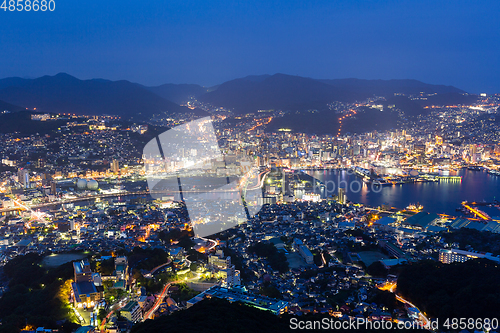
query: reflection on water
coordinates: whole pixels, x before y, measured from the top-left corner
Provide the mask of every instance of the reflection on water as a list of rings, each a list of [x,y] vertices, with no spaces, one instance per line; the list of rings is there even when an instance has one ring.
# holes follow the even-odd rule
[[[442,180],[435,182],[415,183],[385,186],[378,188],[362,183],[360,178],[345,170],[334,170],[306,171],[306,173],[326,183],[327,181],[334,182],[337,189],[339,184],[345,188],[348,200],[361,203],[370,206],[378,206],[385,204],[402,209],[412,203],[419,203],[423,205],[425,211],[436,213],[444,213],[452,215],[460,215],[456,210],[463,201],[489,202],[500,199],[500,176],[492,175],[482,171],[474,171],[463,169],[456,173],[450,174],[462,176],[462,181],[450,180]],[[500,216],[500,210],[494,208],[491,216]],[[329,195],[336,194],[336,190],[329,193]]]

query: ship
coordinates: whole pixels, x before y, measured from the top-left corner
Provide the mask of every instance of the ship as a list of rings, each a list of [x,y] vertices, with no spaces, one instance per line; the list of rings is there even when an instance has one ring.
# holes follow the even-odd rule
[[[424,207],[422,206],[424,205],[422,205],[417,202],[417,204],[411,204],[406,207],[406,209],[414,211],[422,211]]]
[[[500,176],[500,171],[492,169],[491,169],[487,171],[489,172],[488,173],[492,175]]]

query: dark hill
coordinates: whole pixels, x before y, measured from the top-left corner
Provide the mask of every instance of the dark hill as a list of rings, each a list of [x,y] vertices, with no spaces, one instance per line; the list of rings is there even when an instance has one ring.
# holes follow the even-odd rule
[[[399,127],[404,118],[412,118],[429,113],[429,110],[424,108],[414,101],[405,96],[393,96],[382,102],[377,102],[384,106],[383,112],[376,108],[364,107],[359,109],[357,114],[346,119],[341,129],[342,134],[349,132],[354,133],[361,133],[374,130],[381,131],[388,130]],[[325,110],[318,112],[310,112],[306,111],[298,112],[291,112],[282,117],[274,118],[265,130],[273,133],[281,128],[288,128],[295,132],[301,132],[320,135],[325,134],[337,134],[339,128],[338,115],[329,110]],[[402,111],[403,115],[401,116],[397,109]]]
[[[199,332],[208,333],[257,333],[302,332],[318,332],[318,325],[315,330],[305,325],[307,321],[315,321],[320,322],[325,319],[331,327],[322,326],[324,331],[347,332],[360,332],[355,330],[343,329],[341,325],[332,325],[330,319],[337,321],[328,315],[312,314],[299,317],[295,317],[285,314],[279,317],[268,312],[238,303],[230,303],[224,300],[214,299],[206,299],[194,305],[188,309],[176,312],[171,315],[163,316],[155,320],[147,320],[134,326],[130,332],[135,333],[160,333],[164,332],[173,333]],[[416,330],[395,329],[391,332],[399,333],[403,332],[408,333]],[[361,332],[376,333],[377,329],[365,328]]]
[[[365,97],[318,81],[313,79],[287,75],[283,74],[277,74],[270,76],[250,77],[229,81],[220,85],[217,90],[208,93],[200,97],[200,100],[210,103],[215,106],[223,106],[227,108],[232,109],[238,113],[244,113],[255,112],[262,109],[277,109],[295,111],[299,111],[313,109],[324,109],[327,103],[335,101],[354,102],[357,98],[361,99]]]
[[[440,319],[440,324],[444,323],[447,318],[497,318],[500,308],[500,264],[485,259],[477,259],[459,263],[443,264],[439,262],[427,261],[422,261],[405,266],[399,276],[397,283],[397,289],[400,294],[418,306],[421,310],[426,312],[429,316]]]
[[[437,106],[442,106],[465,105],[470,105],[476,102],[478,98],[478,95],[464,94],[453,92],[448,92],[450,93],[439,94],[432,96],[428,97],[427,100],[420,100],[416,101],[421,105],[426,106],[436,105]]]
[[[205,300],[184,311],[179,311],[169,316],[163,316],[156,320],[148,320],[133,327],[132,333],[144,333],[167,332],[174,333],[197,332],[211,333],[230,332],[253,333],[257,331],[263,333],[269,332],[271,333],[288,331],[287,323],[283,321],[278,317],[270,313],[240,304],[230,303],[228,301],[216,299]]]
[[[404,112],[407,117],[415,117],[419,115],[424,115],[430,112],[428,109],[424,109],[420,104],[412,100],[405,96],[394,96],[390,97],[384,102],[381,104],[388,108],[393,107],[400,110]]]
[[[138,84],[127,81],[87,80],[80,80],[67,74],[61,73],[54,76],[46,76],[32,80],[28,79],[10,78],[0,80],[0,98],[10,103],[22,105],[31,108],[35,107],[41,112],[70,113],[90,115],[106,114],[117,115],[138,120],[149,118],[152,114],[165,112],[174,113],[182,113],[191,111],[159,96]]]
[[[359,110],[357,114],[344,120],[341,133],[343,134],[348,132],[353,133],[361,133],[375,130],[380,131],[384,131],[394,129],[400,127],[401,120],[399,113],[394,110],[388,109],[381,110],[374,108],[364,107]]]
[[[208,90],[207,88],[194,84],[164,84],[164,85],[153,87],[147,87],[148,90],[167,100],[171,101],[178,104],[182,104],[188,101],[192,97],[197,98],[207,92]]]
[[[26,111],[15,112],[3,114],[0,114],[0,133],[12,133],[17,132],[29,135],[37,133],[42,134],[46,134],[50,132],[55,130],[60,127],[66,125],[67,121],[63,120],[39,121],[31,120],[31,115],[36,113],[24,110]]]
[[[261,109],[277,109],[287,111],[324,110],[328,103],[336,101],[345,102],[352,102],[375,96],[394,97],[395,94],[414,95],[422,93],[437,93],[437,97],[443,95],[443,99],[447,100],[451,96],[463,96],[464,91],[451,86],[427,84],[416,80],[371,80],[349,79],[321,80],[281,74],[250,76],[225,82],[212,91],[200,97],[201,101],[207,102],[215,106],[221,106],[232,109],[238,113],[254,112]]]
[[[288,113],[284,117],[274,118],[266,128],[266,132],[276,132],[283,127],[291,130],[294,132],[298,132],[321,135],[330,134],[336,134],[339,128],[338,115],[328,110],[326,110],[319,112],[309,112],[307,111]]]
[[[262,75],[250,75],[243,78],[244,79],[248,81],[257,82],[261,82],[265,80],[271,76],[272,75],[266,74]]]
[[[23,110],[24,108],[0,100],[0,113],[4,111],[16,112],[17,111]]]
[[[463,93],[465,92],[452,86],[438,85],[427,84],[420,81],[407,79],[408,80],[369,80],[349,78],[349,79],[318,80],[321,82],[329,84],[340,88],[367,94],[371,96],[375,95],[388,97],[398,93],[409,95],[418,94],[422,92],[427,93]]]

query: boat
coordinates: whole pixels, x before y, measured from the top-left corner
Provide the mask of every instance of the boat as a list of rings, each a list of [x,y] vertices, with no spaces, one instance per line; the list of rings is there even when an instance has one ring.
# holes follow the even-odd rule
[[[410,205],[406,207],[406,209],[416,211],[422,211],[424,207],[420,204],[418,203],[416,204],[410,204]]]

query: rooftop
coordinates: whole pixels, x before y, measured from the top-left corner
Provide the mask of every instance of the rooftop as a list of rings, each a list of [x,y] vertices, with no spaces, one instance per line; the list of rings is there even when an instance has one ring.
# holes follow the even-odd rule
[[[77,289],[79,295],[88,295],[97,292],[96,285],[95,287],[94,283],[86,281],[81,282],[75,283],[74,283]]]
[[[412,216],[405,220],[405,223],[408,224],[415,226],[419,226],[423,228],[426,228],[430,223],[439,218],[437,214],[425,212],[421,212]]]
[[[137,306],[138,306],[138,303],[135,301],[131,301],[127,303],[121,310],[121,311],[130,312]]]
[[[194,298],[187,302],[189,302],[194,304],[200,300],[205,296],[220,298],[225,299],[231,302],[240,302],[258,308],[262,310],[269,311],[275,314],[280,314],[282,310],[288,307],[288,302],[275,299],[259,295],[250,294],[245,292],[238,288],[226,288],[219,286],[214,286]]]

